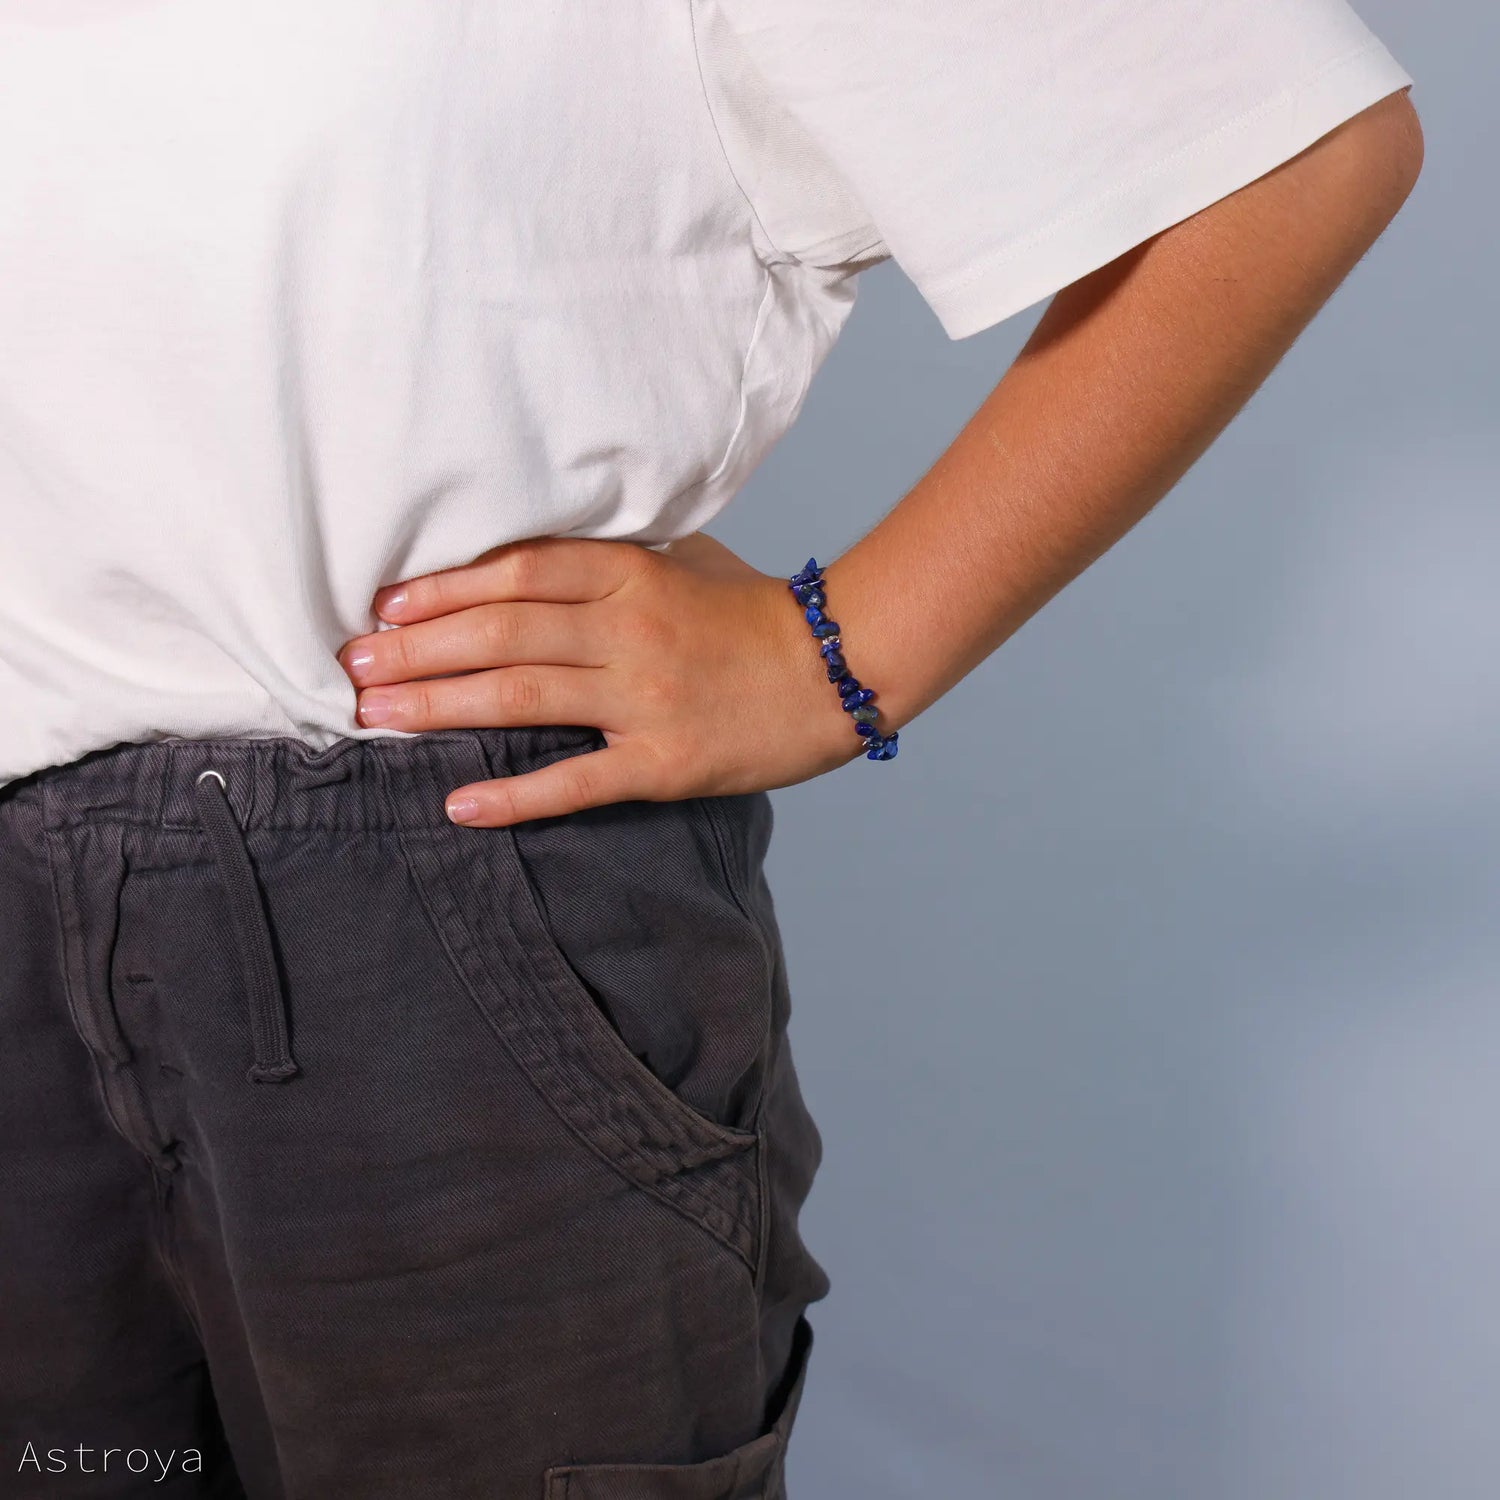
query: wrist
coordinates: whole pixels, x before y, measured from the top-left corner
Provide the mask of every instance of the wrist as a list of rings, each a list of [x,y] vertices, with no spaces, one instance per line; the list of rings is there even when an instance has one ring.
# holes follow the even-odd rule
[[[768,618],[765,635],[773,668],[773,691],[779,710],[778,717],[821,769],[830,769],[861,753],[861,746],[847,715],[843,713],[837,689],[828,679],[825,661],[805,619],[804,611],[791,592],[786,577],[769,576],[765,592]]]
[[[839,625],[840,651],[850,674],[876,694],[871,704],[879,709],[877,726],[883,735],[903,728],[928,705],[913,677],[915,653],[911,639],[901,640],[904,627],[897,611],[891,609],[891,584],[868,576],[859,558],[848,551],[822,568],[826,598],[825,613]]]
[[[847,569],[820,566],[813,558],[786,581],[793,606],[801,615],[818,670],[829,690],[825,696],[844,722],[845,744],[854,747],[848,752],[881,762],[897,755],[899,723],[888,702],[878,692],[867,668],[865,676],[856,671],[847,634],[852,620],[874,618],[874,612],[844,609],[856,601],[834,598],[835,579],[847,583]],[[875,662],[875,651],[860,652],[860,662]]]

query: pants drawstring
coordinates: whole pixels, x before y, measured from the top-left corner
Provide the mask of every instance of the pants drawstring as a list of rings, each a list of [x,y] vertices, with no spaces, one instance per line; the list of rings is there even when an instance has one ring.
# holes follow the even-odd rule
[[[228,799],[226,781],[219,772],[210,770],[198,775],[194,790],[199,820],[209,840],[228,899],[231,921],[247,982],[254,1061],[247,1074],[252,1083],[285,1082],[300,1071],[289,1049],[287,1005],[277,966],[263,894],[254,872],[243,833]]]

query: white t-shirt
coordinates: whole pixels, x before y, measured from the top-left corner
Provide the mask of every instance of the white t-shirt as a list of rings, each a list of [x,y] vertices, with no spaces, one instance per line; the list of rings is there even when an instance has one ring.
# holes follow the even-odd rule
[[[319,748],[363,730],[335,650],[373,626],[375,588],[532,534],[565,534],[662,543],[708,523],[789,425],[852,307],[858,268],[893,256],[955,339],[1006,318],[1264,173],[1411,78],[1342,0],[555,0],[0,0],[0,782],[117,742],[176,736],[293,735]]]

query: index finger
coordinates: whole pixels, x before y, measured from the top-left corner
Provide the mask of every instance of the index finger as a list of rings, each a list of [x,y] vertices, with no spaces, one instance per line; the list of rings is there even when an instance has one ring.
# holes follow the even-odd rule
[[[616,591],[643,563],[646,553],[639,544],[605,539],[543,537],[503,544],[469,563],[412,578],[378,590],[374,600],[377,616],[394,624],[410,624],[490,602],[525,601],[575,603],[601,599]]]

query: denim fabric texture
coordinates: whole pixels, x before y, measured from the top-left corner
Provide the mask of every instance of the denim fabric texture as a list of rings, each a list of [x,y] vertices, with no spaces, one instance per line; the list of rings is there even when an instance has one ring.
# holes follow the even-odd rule
[[[821,1152],[787,1046],[787,970],[763,863],[773,823],[766,793],[626,804],[491,831],[453,827],[443,797],[462,783],[522,772],[604,744],[597,730],[567,726],[345,741],[320,752],[287,738],[184,739],[111,747],[0,790],[0,1496],[213,1496],[289,1500],[783,1500],[783,1464],[813,1339],[805,1311],[828,1287],[796,1228]],[[167,1473],[126,1468],[131,1452],[180,1456]]]

